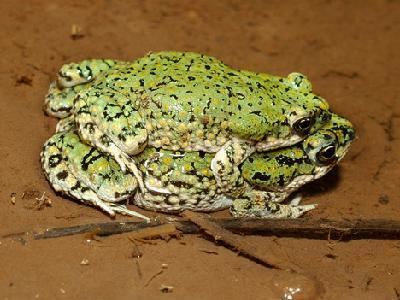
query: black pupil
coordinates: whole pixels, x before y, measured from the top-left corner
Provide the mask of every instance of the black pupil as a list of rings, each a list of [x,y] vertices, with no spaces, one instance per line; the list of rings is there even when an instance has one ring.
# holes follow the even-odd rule
[[[311,123],[310,121],[311,120],[307,118],[305,119],[300,120],[299,125],[300,128],[304,130],[309,128]]]
[[[294,127],[296,131],[300,134],[307,134],[311,127],[312,123],[311,119],[307,117],[299,120],[295,123],[295,127]]]
[[[331,159],[335,154],[335,147],[333,146],[329,146],[327,147],[321,151],[321,156],[326,159]]]

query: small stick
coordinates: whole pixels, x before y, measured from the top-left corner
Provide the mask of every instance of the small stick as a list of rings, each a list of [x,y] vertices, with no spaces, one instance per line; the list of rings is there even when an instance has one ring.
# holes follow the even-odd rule
[[[211,221],[207,216],[190,211],[184,211],[182,215],[200,227],[203,232],[208,236],[212,237],[215,241],[219,241],[229,248],[234,250],[254,261],[268,267],[279,269],[288,269],[297,272],[301,272],[301,269],[289,262],[281,259],[269,252],[268,249],[257,247],[229,231],[221,227],[218,223]]]
[[[365,219],[343,220],[317,219],[304,218],[296,219],[237,219],[233,218],[221,219],[211,219],[209,220],[215,222],[220,226],[235,233],[244,234],[253,234],[272,236],[270,235],[279,236],[314,239],[322,239],[326,240],[329,235],[331,239],[339,239],[343,241],[359,239],[387,239],[400,240],[400,220],[382,219]],[[133,221],[119,222],[110,222],[85,224],[69,227],[48,228],[41,231],[33,231],[7,234],[2,236],[4,238],[20,238],[32,236],[35,239],[41,239],[61,237],[71,235],[95,232],[99,236],[105,236],[127,232],[137,231],[143,228],[158,226],[167,223],[166,221],[157,220],[150,223]],[[200,232],[200,228],[193,223],[187,220],[179,220],[181,221],[169,222],[175,225],[177,229],[183,233],[191,234]]]
[[[176,227],[171,223],[165,223],[167,224],[162,224],[160,225],[147,228],[143,228],[139,230],[135,231],[131,234],[130,233],[129,238],[134,239],[148,239],[170,235],[177,234],[178,232]]]

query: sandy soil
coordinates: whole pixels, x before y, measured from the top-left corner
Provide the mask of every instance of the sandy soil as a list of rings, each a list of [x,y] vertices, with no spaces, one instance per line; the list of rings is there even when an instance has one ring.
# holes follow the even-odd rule
[[[131,60],[151,51],[172,49],[197,51],[215,56],[235,67],[283,75],[297,70],[307,74],[313,83],[314,89],[328,100],[335,111],[347,117],[355,124],[359,137],[346,158],[336,171],[305,189],[307,203],[319,203],[318,209],[307,215],[313,218],[400,218],[400,167],[399,160],[400,136],[400,54],[400,1],[177,1],[28,1],[16,0],[0,2],[0,98],[0,158],[0,235],[52,226],[64,226],[109,220],[107,216],[98,211],[55,195],[41,172],[39,154],[42,144],[54,131],[55,120],[45,116],[41,109],[45,93],[57,70],[63,63],[101,57]],[[142,277],[132,256],[133,246],[126,234],[88,242],[86,237],[78,236],[49,240],[23,242],[10,239],[0,239],[0,299],[11,299],[280,299],[275,284],[296,286],[302,279],[257,264],[226,249],[194,235],[167,242],[161,240],[139,246],[143,255],[139,261]],[[283,256],[313,276],[316,283],[316,292],[304,291],[302,299],[400,299],[400,241],[363,240],[347,242],[249,236],[242,238],[267,251]],[[36,198],[44,192],[52,199],[52,206],[38,210],[34,208]],[[162,294],[159,289],[162,284],[175,287],[172,293]],[[82,28],[81,34],[71,36],[73,25]],[[160,270],[163,263],[169,267],[150,281]],[[215,251],[216,254],[205,253],[204,249]],[[86,258],[90,264],[80,264]]]

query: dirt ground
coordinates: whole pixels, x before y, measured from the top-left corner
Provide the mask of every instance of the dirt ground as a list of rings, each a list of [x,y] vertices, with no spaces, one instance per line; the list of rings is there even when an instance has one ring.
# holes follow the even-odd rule
[[[305,190],[305,203],[318,203],[319,207],[306,217],[339,219],[366,218],[385,218],[400,219],[400,165],[399,160],[400,136],[400,23],[400,1],[293,1],[54,1],[6,1],[0,2],[0,95],[1,99],[0,112],[0,235],[49,227],[109,221],[108,217],[99,211],[73,202],[55,194],[43,176],[39,162],[39,153],[44,142],[55,131],[55,120],[44,115],[42,104],[50,82],[62,64],[87,58],[111,58],[131,60],[151,51],[166,50],[195,51],[212,55],[235,67],[281,75],[297,70],[308,75],[316,91],[327,99],[334,111],[347,117],[356,125],[358,136],[348,155],[336,170],[322,180],[310,184]],[[315,289],[294,275],[264,267],[195,235],[188,235],[179,240],[157,240],[152,244],[138,245],[143,255],[139,260],[141,275],[136,262],[132,257],[133,246],[127,234],[89,241],[85,236],[26,242],[10,239],[0,239],[0,299],[280,299],[282,293],[276,285],[301,286],[303,290],[294,299],[400,299],[400,241],[380,240],[361,240],[349,242],[251,236],[241,237],[259,248],[283,257],[303,269],[314,278]],[[51,206],[35,210],[35,201],[44,191],[51,199]],[[161,293],[161,284],[175,287],[171,293]],[[163,263],[169,266],[159,275]],[[219,212],[217,216],[228,216],[228,212]]]

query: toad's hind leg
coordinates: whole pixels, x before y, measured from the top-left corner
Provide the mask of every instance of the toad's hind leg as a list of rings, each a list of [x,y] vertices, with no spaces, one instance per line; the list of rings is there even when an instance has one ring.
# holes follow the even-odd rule
[[[54,135],[45,143],[41,156],[42,166],[46,176],[55,190],[68,195],[86,204],[90,204],[100,208],[112,217],[117,213],[131,216],[135,216],[150,221],[148,218],[134,211],[130,211],[123,205],[114,203],[126,199],[132,196],[136,190],[136,179],[131,175],[123,174],[116,163],[111,158],[84,144],[80,141],[78,136],[72,132],[63,132]]]
[[[80,135],[83,140],[96,147],[102,151],[111,154],[125,172],[127,168],[135,175],[142,191],[144,191],[144,186],[142,176],[134,161],[129,155],[133,155],[142,152],[147,143],[147,132],[145,128],[141,117],[138,112],[133,109],[132,101],[113,91],[102,90],[93,89],[80,94],[75,104],[75,121]]]
[[[62,88],[71,87],[92,81],[95,78],[101,73],[111,69],[117,65],[126,63],[121,61],[116,60],[104,59],[88,59],[90,60],[85,60],[78,63],[74,63],[66,64],[62,66],[58,73],[57,82],[58,87]]]

